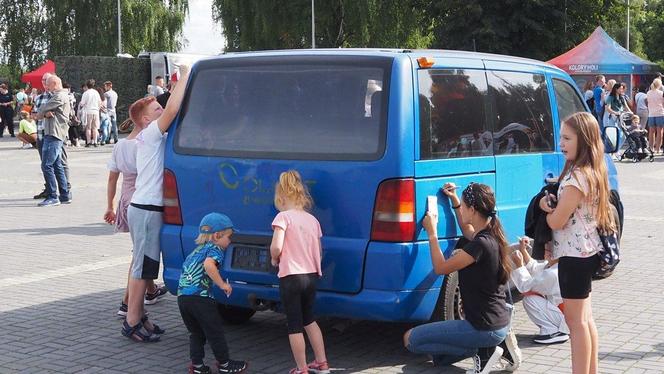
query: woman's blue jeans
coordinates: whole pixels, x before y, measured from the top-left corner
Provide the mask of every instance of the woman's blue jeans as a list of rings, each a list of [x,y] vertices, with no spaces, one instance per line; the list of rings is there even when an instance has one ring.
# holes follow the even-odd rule
[[[101,121],[100,128],[100,141],[104,143],[105,143],[109,142],[110,138],[109,132],[111,123],[108,116],[104,115],[106,116],[100,116]]]
[[[505,338],[509,330],[509,325],[498,330],[488,331],[476,330],[467,320],[451,320],[425,324],[413,328],[406,348],[413,353],[433,355],[434,364],[438,366],[449,365],[473,356],[477,353],[478,348],[498,346]]]

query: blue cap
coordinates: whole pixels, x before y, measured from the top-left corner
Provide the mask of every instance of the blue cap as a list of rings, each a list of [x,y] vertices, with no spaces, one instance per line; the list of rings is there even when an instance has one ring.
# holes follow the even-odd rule
[[[199,232],[202,234],[210,234],[222,231],[226,229],[233,229],[233,224],[229,217],[223,214],[214,212],[208,214],[204,216],[200,223],[199,228]]]

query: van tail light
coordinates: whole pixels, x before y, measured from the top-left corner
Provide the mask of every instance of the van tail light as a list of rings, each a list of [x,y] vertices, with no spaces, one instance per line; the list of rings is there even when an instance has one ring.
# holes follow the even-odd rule
[[[163,179],[163,196],[164,210],[163,221],[165,224],[182,225],[182,219],[176,178],[174,173],[168,169],[165,169]]]
[[[377,241],[398,242],[402,242],[413,241],[416,227],[415,216],[415,206],[414,179],[400,179],[385,181],[380,184],[378,190],[373,214],[373,218],[371,234],[371,240]]]

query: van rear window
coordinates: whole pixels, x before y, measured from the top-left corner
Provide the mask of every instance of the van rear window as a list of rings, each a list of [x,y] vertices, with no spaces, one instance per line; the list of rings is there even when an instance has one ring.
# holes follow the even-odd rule
[[[387,58],[336,56],[284,56],[265,58],[233,58],[200,62],[190,85],[175,138],[175,152],[187,154],[254,158],[324,160],[376,160],[384,153],[387,112],[387,96],[392,60]]]

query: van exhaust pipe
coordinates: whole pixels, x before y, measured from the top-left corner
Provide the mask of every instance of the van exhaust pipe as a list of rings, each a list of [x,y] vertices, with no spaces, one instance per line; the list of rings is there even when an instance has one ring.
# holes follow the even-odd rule
[[[277,302],[272,301],[263,299],[259,299],[254,293],[250,293],[247,297],[250,308],[256,311],[275,310]]]

